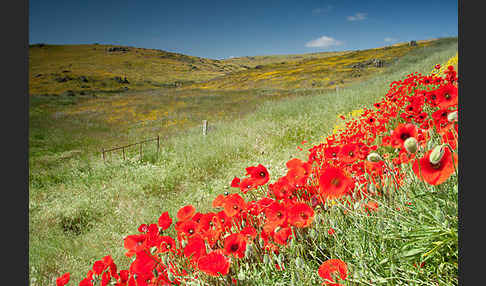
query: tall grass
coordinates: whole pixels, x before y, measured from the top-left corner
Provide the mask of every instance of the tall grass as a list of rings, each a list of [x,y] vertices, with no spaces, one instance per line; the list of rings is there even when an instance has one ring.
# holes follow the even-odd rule
[[[261,163],[267,167],[272,178],[284,175],[285,162],[292,157],[304,157],[306,152],[295,149],[304,140],[309,141],[302,147],[311,147],[332,131],[338,113],[344,113],[371,104],[383,96],[391,82],[413,72],[428,73],[435,64],[444,62],[457,52],[457,39],[445,39],[442,44],[414,51],[400,60],[388,72],[336,92],[310,92],[303,89],[303,96],[266,102],[241,119],[233,122],[214,122],[207,136],[202,136],[200,128],[193,128],[184,133],[167,138],[158,155],[148,152],[141,162],[135,152],[132,158],[125,161],[114,159],[105,164],[99,154],[45,160],[42,168],[29,171],[29,262],[32,285],[52,285],[55,277],[69,270],[74,281],[80,281],[93,262],[109,253],[122,269],[130,262],[124,255],[123,237],[134,233],[140,224],[154,221],[162,212],[168,211],[172,217],[182,205],[192,204],[200,211],[209,211],[213,197],[227,190],[233,177],[244,175],[244,168]],[[396,233],[409,227],[420,228],[425,219],[419,215],[422,210],[430,209],[430,205],[424,201],[410,220],[400,221],[399,215],[391,209],[383,213],[384,225],[377,224],[366,218],[358,216],[347,216],[346,221],[334,221],[339,239],[329,251],[342,257],[371,264],[353,278],[360,283],[369,280],[391,285],[405,284],[405,277],[416,277],[417,285],[424,281],[412,268],[398,265],[392,270],[379,266],[378,262],[393,258],[388,250],[397,248],[397,242],[405,237],[380,238],[379,234]],[[315,284],[316,276],[300,266],[285,274],[257,268],[245,274],[259,285],[271,285],[276,283]],[[447,216],[453,215],[454,205],[452,198],[443,197],[444,203],[452,209],[444,211]],[[430,221],[444,222],[440,215],[433,216]],[[452,282],[437,276],[438,284]],[[309,269],[315,269],[316,260],[309,262]],[[427,236],[417,243],[426,243]],[[315,253],[321,260],[325,255]]]

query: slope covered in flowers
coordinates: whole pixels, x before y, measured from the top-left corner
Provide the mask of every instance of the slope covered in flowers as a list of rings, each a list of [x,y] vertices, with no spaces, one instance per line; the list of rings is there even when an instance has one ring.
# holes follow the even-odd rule
[[[139,225],[138,232],[124,237],[125,255],[132,259],[129,269],[118,269],[110,254],[97,260],[79,285],[178,285],[183,285],[197,282],[203,285],[228,285],[242,283],[241,270],[251,264],[274,264],[275,271],[285,270],[286,265],[279,254],[296,241],[301,242],[311,240],[318,225],[317,215],[324,215],[335,204],[347,205],[351,209],[370,215],[382,207],[372,198],[383,197],[393,198],[393,194],[400,191],[413,180],[419,181],[427,191],[454,179],[457,173],[458,101],[457,74],[453,67],[449,66],[443,76],[433,75],[410,74],[403,80],[392,82],[386,95],[370,109],[364,108],[320,144],[309,149],[307,160],[292,158],[286,163],[287,175],[273,179],[264,165],[248,166],[243,176],[236,176],[230,183],[233,191],[217,196],[213,202],[214,212],[199,212],[191,205],[182,206],[173,218],[166,212],[151,223]],[[323,285],[341,285],[346,283],[350,275],[349,264],[339,259],[329,259],[321,263],[317,273]],[[69,272],[57,279],[57,286],[69,283]],[[333,235],[334,231],[331,227],[327,234]],[[422,256],[427,256],[433,249]]]

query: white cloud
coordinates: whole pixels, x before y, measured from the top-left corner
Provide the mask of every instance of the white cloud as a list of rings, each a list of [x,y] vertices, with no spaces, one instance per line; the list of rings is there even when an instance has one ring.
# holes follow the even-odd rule
[[[357,13],[353,16],[349,16],[348,15],[347,20],[352,21],[356,21],[363,20],[367,18],[367,13]]]
[[[306,43],[305,47],[314,47],[325,48],[333,46],[341,45],[343,43],[330,37],[324,36],[321,37],[313,40],[312,40]]]
[[[325,13],[331,11],[333,7],[332,5],[328,5],[327,7],[323,8],[316,8],[312,10],[312,13],[315,14]]]

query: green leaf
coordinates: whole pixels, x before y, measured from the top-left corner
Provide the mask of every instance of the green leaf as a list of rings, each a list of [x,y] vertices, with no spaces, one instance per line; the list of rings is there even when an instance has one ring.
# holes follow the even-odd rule
[[[419,248],[417,249],[413,249],[403,252],[401,256],[404,257],[409,257],[416,256],[416,255],[424,252],[425,250],[426,249]]]

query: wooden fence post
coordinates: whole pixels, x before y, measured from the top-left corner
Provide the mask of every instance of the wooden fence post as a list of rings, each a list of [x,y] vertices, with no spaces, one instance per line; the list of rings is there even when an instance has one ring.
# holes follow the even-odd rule
[[[125,160],[125,154],[124,147],[122,147],[123,156],[123,160]]]
[[[103,147],[102,149],[102,156],[105,163],[105,152]]]
[[[157,138],[157,155],[159,153],[160,145],[160,135],[158,135]]]
[[[207,133],[207,120],[203,120],[203,135],[206,135]]]

